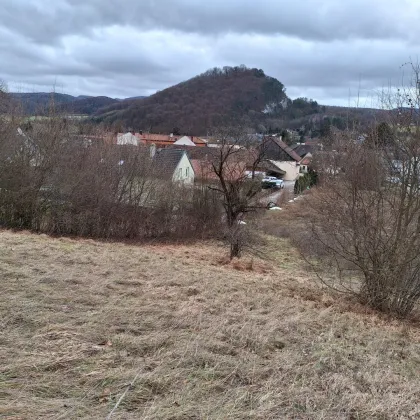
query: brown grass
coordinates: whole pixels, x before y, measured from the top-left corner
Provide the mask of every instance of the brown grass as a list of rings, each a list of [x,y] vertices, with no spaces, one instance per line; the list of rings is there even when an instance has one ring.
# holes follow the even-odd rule
[[[0,232],[0,274],[0,419],[104,419],[137,373],[139,377],[111,418],[120,419],[414,419],[420,417],[420,333],[418,324],[387,319],[349,302],[337,300],[312,282],[297,254],[285,240],[271,240],[271,262],[256,259],[226,263],[215,244],[187,246],[137,246],[51,238],[24,233]]]

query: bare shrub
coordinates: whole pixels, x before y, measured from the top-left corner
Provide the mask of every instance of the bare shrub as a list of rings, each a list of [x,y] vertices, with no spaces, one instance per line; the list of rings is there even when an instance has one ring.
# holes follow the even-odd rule
[[[2,116],[1,115],[6,113],[9,111],[11,100],[10,96],[8,95],[8,91],[6,83],[0,79],[0,117]]]
[[[60,235],[72,235],[103,238],[130,239],[169,238],[175,239],[198,238],[218,235],[221,216],[221,206],[215,192],[201,186],[187,187],[162,178],[149,149],[135,146],[118,146],[109,141],[107,133],[89,130],[89,135],[80,135],[80,127],[73,121],[52,114],[47,118],[25,122],[21,117],[9,116],[0,121],[0,223],[6,227],[26,229]]]
[[[321,186],[310,196],[311,215],[308,219],[313,241],[324,261],[329,263],[340,280],[339,290],[356,294],[361,300],[376,309],[406,317],[414,308],[420,297],[420,177],[420,122],[418,111],[420,103],[419,80],[419,69],[413,66],[414,83],[407,88],[399,90],[392,99],[396,101],[389,112],[386,130],[374,127],[364,141],[360,141],[360,133],[350,132],[337,139],[332,151],[325,154],[321,160],[322,178]]]

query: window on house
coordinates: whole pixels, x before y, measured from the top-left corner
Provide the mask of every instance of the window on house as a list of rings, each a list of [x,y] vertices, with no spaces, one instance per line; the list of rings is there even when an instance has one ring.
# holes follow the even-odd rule
[[[182,168],[179,168],[178,173],[179,178],[182,178]]]
[[[187,178],[189,175],[189,168],[187,167],[185,173]]]

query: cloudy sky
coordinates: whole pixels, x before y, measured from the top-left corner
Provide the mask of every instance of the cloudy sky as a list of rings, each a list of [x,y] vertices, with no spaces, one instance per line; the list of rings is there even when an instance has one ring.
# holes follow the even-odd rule
[[[372,106],[377,91],[390,83],[396,83],[402,75],[401,65],[410,60],[417,61],[420,51],[420,0],[150,0],[1,0],[0,15],[0,78],[7,82],[11,91],[51,91],[53,87],[60,93],[98,95],[117,97],[148,95],[216,66],[245,64],[250,67],[257,67],[284,83],[289,97],[307,96],[325,104],[354,105],[359,90],[362,106]]]

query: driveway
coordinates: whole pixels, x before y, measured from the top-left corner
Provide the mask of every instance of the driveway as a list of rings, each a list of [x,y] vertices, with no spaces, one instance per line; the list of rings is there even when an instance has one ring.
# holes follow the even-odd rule
[[[284,190],[286,190],[293,194],[294,193],[294,189],[295,181],[284,181]]]
[[[278,201],[281,197],[286,191],[288,192],[291,198],[293,198],[295,181],[284,181],[284,188],[282,189],[273,191],[273,193],[261,199],[261,201],[264,205],[268,205],[268,203],[272,202],[277,203]]]

